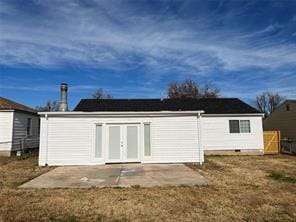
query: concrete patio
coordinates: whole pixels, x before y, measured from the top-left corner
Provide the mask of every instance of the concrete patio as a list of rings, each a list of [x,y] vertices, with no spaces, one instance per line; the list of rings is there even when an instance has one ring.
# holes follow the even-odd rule
[[[209,185],[209,181],[195,171],[182,164],[110,164],[112,165],[90,166],[66,166],[58,167],[20,186],[20,188],[79,188],[102,187],[129,187],[138,186],[142,187],[165,186],[174,186],[185,185],[189,186],[204,185]]]

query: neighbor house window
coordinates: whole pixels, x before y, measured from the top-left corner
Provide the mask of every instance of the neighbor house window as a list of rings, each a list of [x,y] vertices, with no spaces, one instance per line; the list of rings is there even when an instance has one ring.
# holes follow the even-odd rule
[[[95,158],[98,158],[102,157],[102,125],[96,125],[95,143]]]
[[[40,133],[41,121],[42,120],[38,119],[38,135],[40,135]]]
[[[150,124],[144,124],[144,155],[147,156],[151,156],[151,145],[150,130]]]
[[[229,120],[229,123],[230,133],[250,133],[251,129],[250,131],[250,120]]]
[[[290,107],[288,103],[286,106],[286,111],[290,111]]]
[[[27,130],[26,134],[27,132],[27,136],[30,136],[32,132],[31,133],[32,129],[32,120],[33,119],[29,118],[27,120],[27,125],[26,132]]]

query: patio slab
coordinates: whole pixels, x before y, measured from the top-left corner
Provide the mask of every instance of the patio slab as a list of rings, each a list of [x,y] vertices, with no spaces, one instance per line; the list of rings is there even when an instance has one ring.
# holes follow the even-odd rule
[[[66,166],[58,167],[20,186],[20,188],[79,188],[102,187],[127,187],[138,186],[142,187],[165,186],[174,186],[185,185],[189,186],[204,185],[209,185],[209,181],[198,173],[182,164],[109,164],[111,165],[89,166]]]

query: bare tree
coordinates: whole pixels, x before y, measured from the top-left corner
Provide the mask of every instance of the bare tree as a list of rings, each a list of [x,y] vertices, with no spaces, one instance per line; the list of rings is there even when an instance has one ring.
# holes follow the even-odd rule
[[[42,106],[36,106],[36,110],[43,112],[49,112],[56,111],[58,107],[58,102],[54,100],[53,101],[49,100],[44,104],[46,105]]]
[[[97,89],[92,95],[92,98],[97,99],[113,99],[114,97],[110,94],[106,94],[102,88]]]
[[[168,85],[168,98],[174,99],[179,98],[215,98],[219,97],[219,89],[218,89],[214,87],[209,83],[207,83],[202,89],[195,81],[191,80],[185,80],[184,82],[180,83],[173,82]]]
[[[220,94],[220,90],[212,85],[209,81],[207,84],[206,82],[204,89],[203,87],[202,96],[204,98],[218,98],[220,96],[219,92]]]
[[[256,97],[256,103],[258,110],[265,114],[265,116],[269,116],[285,99],[285,97],[281,96],[279,93],[275,92],[266,91]]]

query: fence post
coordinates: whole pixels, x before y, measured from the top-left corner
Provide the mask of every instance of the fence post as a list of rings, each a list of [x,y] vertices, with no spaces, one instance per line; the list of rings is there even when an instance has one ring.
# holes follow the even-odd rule
[[[281,133],[278,129],[277,133],[278,131],[278,154],[282,153],[281,152]]]

